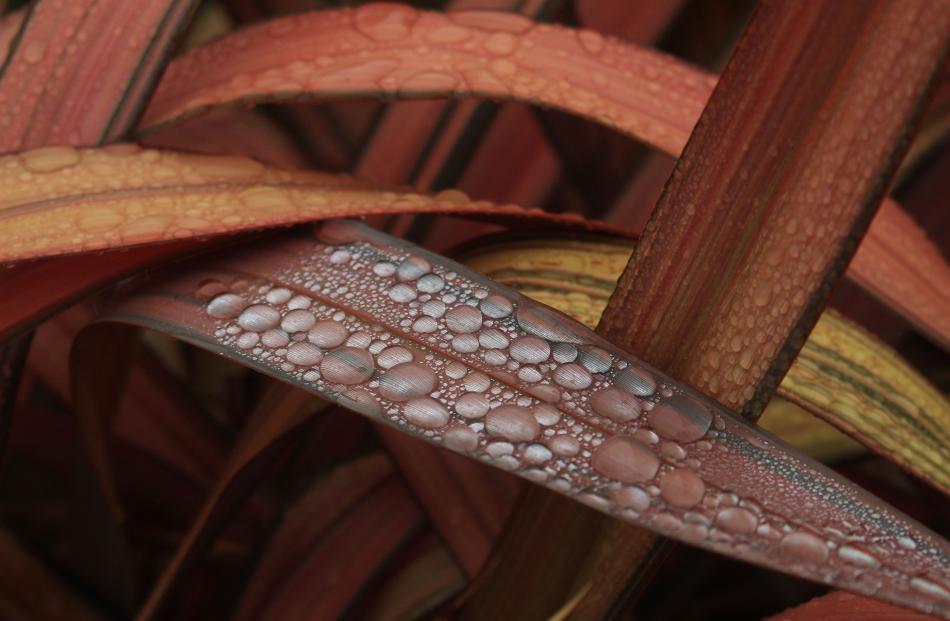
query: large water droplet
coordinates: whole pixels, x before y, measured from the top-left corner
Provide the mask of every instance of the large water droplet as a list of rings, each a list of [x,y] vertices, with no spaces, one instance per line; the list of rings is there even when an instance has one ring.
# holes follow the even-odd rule
[[[401,281],[414,281],[427,274],[432,270],[431,264],[426,259],[416,256],[411,256],[400,263],[396,271],[397,279]]]
[[[603,373],[610,369],[612,364],[612,359],[609,353],[597,347],[584,347],[579,350],[578,361],[581,364],[592,373]]]
[[[610,490],[609,494],[613,501],[619,506],[633,509],[639,512],[645,511],[651,505],[651,498],[649,494],[641,488],[634,486],[626,486]]]
[[[486,420],[486,429],[493,435],[515,442],[532,441],[538,434],[541,428],[529,409],[523,407],[510,405],[502,405],[488,413]]]
[[[841,558],[847,562],[865,567],[874,568],[880,566],[880,561],[869,553],[856,546],[850,545],[845,545],[838,548],[837,553]]]
[[[571,319],[555,311],[530,302],[520,302],[515,314],[516,319],[520,327],[529,334],[540,337],[549,341],[579,344],[583,342],[581,338],[565,326],[573,323]]]
[[[52,146],[39,148],[22,153],[20,157],[24,167],[31,172],[40,173],[46,173],[59,171],[77,165],[80,160],[80,154],[75,148],[64,146]]]
[[[682,395],[675,395],[662,401],[653,408],[648,415],[649,422],[653,429],[662,437],[685,443],[693,442],[702,438],[709,429],[712,421],[712,417],[709,411],[704,405],[693,399]]]
[[[378,41],[393,41],[405,38],[409,35],[413,24],[417,17],[417,12],[410,7],[393,3],[367,4],[358,8],[354,15],[356,29],[369,38]]]
[[[421,364],[413,362],[408,362],[394,366],[381,376],[379,380],[379,391],[382,396],[393,401],[406,401],[413,398],[423,396],[433,391],[437,383],[437,377],[430,369]]]
[[[478,445],[478,434],[465,425],[453,425],[443,433],[443,444],[451,449],[463,451],[472,451],[476,449]]]
[[[487,414],[490,408],[490,404],[488,399],[484,394],[473,392],[469,392],[464,394],[457,400],[454,408],[457,413],[462,416],[469,419],[480,418]]]
[[[553,437],[547,441],[548,447],[557,455],[564,457],[571,457],[577,454],[580,450],[580,445],[578,441],[571,436],[562,434]]]
[[[541,338],[533,336],[523,336],[515,339],[511,345],[509,351],[513,359],[523,363],[536,364],[541,363],[548,359],[551,353],[550,344],[545,340]]]
[[[230,319],[239,315],[246,305],[244,298],[236,294],[230,293],[222,293],[211,300],[207,306],[207,313],[212,317],[220,319]]]
[[[469,333],[477,331],[482,326],[482,315],[480,311],[472,306],[464,305],[459,305],[449,310],[445,316],[446,325],[452,332],[459,333]]]
[[[553,372],[553,378],[556,383],[566,388],[574,390],[580,390],[589,387],[592,382],[592,378],[589,372],[579,365],[572,363],[561,365]]]
[[[311,343],[305,342],[299,342],[289,345],[286,358],[288,362],[298,366],[311,366],[320,362],[323,357],[322,351],[316,346]]]
[[[781,550],[791,555],[803,560],[818,564],[824,563],[828,555],[828,549],[823,540],[812,534],[802,531],[798,531],[786,535],[782,540],[780,546]]]
[[[656,391],[657,387],[656,382],[649,373],[643,370],[632,367],[627,367],[617,373],[614,379],[614,384],[619,387],[637,396],[650,396]]]
[[[316,323],[316,317],[311,313],[304,310],[293,310],[286,314],[280,324],[281,329],[289,333],[306,331],[312,328]]]
[[[348,385],[361,383],[367,381],[372,375],[375,368],[372,356],[364,350],[351,347],[341,347],[326,354],[320,366],[320,373],[326,381]]]
[[[441,291],[445,285],[444,281],[439,275],[429,273],[419,278],[416,286],[419,291],[432,294]]]
[[[404,304],[412,301],[416,299],[417,295],[414,288],[404,283],[400,283],[391,287],[388,292],[389,297],[395,302]]]
[[[437,401],[428,397],[422,397],[413,399],[407,402],[403,410],[403,414],[410,423],[423,428],[432,429],[443,427],[449,422],[449,412]]]
[[[591,460],[591,464],[596,471],[605,476],[626,483],[631,483],[648,481],[654,477],[659,467],[659,459],[649,448],[633,438],[625,436],[614,436],[606,440],[594,450]]]
[[[693,472],[684,468],[678,468],[665,473],[660,482],[661,496],[671,505],[682,508],[688,508],[697,504],[702,498],[705,492],[705,484]]]
[[[250,331],[261,332],[278,326],[280,322],[281,318],[279,311],[269,306],[257,304],[248,307],[241,312],[237,320],[238,324],[245,329]]]
[[[308,341],[322,348],[327,349],[339,346],[345,341],[349,334],[345,327],[340,323],[332,320],[323,320],[315,323],[313,327],[309,330],[307,335]]]
[[[617,422],[627,422],[636,418],[641,414],[639,401],[629,393],[614,387],[610,387],[592,394],[590,398],[590,403],[594,412]]]
[[[484,315],[493,319],[501,319],[510,315],[513,310],[513,305],[508,299],[498,294],[489,294],[485,299],[481,300],[479,307]]]

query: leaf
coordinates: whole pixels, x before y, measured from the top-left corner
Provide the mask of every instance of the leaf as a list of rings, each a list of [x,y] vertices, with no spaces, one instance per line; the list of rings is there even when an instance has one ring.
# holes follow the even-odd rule
[[[824,312],[776,392],[794,402],[947,493],[950,493],[950,464],[944,448],[950,444],[950,405],[942,395],[890,348],[834,311]],[[554,307],[590,327],[596,326],[632,250],[628,246],[614,242],[531,237],[507,241],[503,238],[478,242],[462,261],[471,268],[534,299]],[[809,431],[794,429],[819,448],[834,442],[833,434],[812,424]],[[766,412],[760,422],[775,433],[780,423]],[[811,454],[809,447],[791,443]]]
[[[548,214],[511,205],[494,206],[485,202],[472,202],[459,192],[448,191],[434,196],[377,188],[344,176],[270,168],[244,157],[204,156],[150,150],[124,145],[98,149],[42,148],[15,156],[0,157],[0,183],[8,189],[0,204],[0,262],[198,237],[342,216],[430,212],[508,217],[622,233],[622,229],[573,217]]]
[[[323,100],[353,96],[436,97],[467,95],[510,99],[559,108],[617,129],[678,157],[716,83],[716,77],[669,57],[584,30],[577,31],[556,25],[538,25],[519,15],[487,12],[429,13],[398,5],[371,4],[358,8],[293,15],[250,27],[184,54],[170,64],[143,119],[144,132],[223,103],[305,98]],[[918,269],[910,268],[899,260],[901,249],[915,249],[918,233],[901,228],[894,230],[875,219],[870,229],[889,228],[877,236],[883,245],[869,245],[858,252],[848,274],[875,294],[945,346],[950,347],[950,320],[939,310],[946,301],[926,298],[932,289],[950,287],[950,269],[942,258],[929,251],[918,257]],[[922,305],[907,303],[906,291],[915,287],[914,299],[927,301]],[[900,210],[894,202],[885,198],[886,210]],[[900,278],[877,277],[884,269]],[[441,54],[438,66],[431,63],[435,53]]]
[[[513,472],[608,514],[703,547],[782,571],[925,610],[947,612],[948,546],[943,540],[699,394],[619,350],[574,321],[435,255],[352,222],[333,222],[319,229],[317,240],[301,233],[247,248],[186,272],[178,271],[113,307],[102,320],[148,327],[230,357],[254,369],[336,401],[367,416]]]
[[[0,75],[0,101],[4,102],[4,112],[0,119],[0,153],[51,145],[90,145],[116,139],[131,127],[140,111],[173,39],[190,16],[194,0],[158,0],[141,5],[123,0],[74,0],[66,12],[58,1],[43,0],[35,3]],[[121,37],[105,33],[122,32]]]

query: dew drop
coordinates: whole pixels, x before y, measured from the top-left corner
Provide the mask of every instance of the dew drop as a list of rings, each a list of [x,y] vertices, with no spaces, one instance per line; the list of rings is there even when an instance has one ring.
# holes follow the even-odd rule
[[[920,577],[916,577],[910,580],[911,588],[923,594],[945,600],[950,600],[950,591],[933,581]]]
[[[512,34],[505,32],[497,32],[490,35],[485,39],[484,44],[485,49],[492,54],[499,56],[503,56],[508,55],[514,52],[517,46],[518,42],[517,38]]]
[[[236,343],[238,347],[245,350],[252,348],[258,344],[260,340],[260,335],[254,332],[243,332],[237,339]]]
[[[705,492],[705,485],[702,480],[689,470],[684,468],[676,468],[664,474],[660,482],[661,496],[671,505],[682,508],[688,508],[697,504],[702,498]]]
[[[627,422],[636,418],[640,415],[640,408],[639,401],[627,392],[614,387],[610,387],[590,395],[590,405],[594,412],[617,422]]]
[[[482,394],[475,392],[468,392],[459,397],[454,407],[455,411],[461,416],[471,419],[484,417],[488,412],[490,408],[489,399]]]
[[[348,385],[361,383],[367,381],[372,375],[375,368],[373,360],[370,354],[364,350],[351,347],[341,347],[326,354],[321,363],[320,368],[321,375],[329,382],[344,384]]]
[[[568,435],[556,435],[546,442],[554,454],[564,457],[571,457],[577,454],[580,450],[580,444],[576,439]]]
[[[316,324],[316,319],[313,314],[305,310],[293,310],[286,314],[280,324],[281,329],[289,333],[301,332],[309,330]]]
[[[370,4],[359,7],[354,14],[355,25],[358,31],[369,38],[378,41],[393,41],[405,38],[409,35],[413,24],[417,17],[417,12],[411,8],[400,4]]]
[[[554,361],[561,363],[567,363],[574,362],[578,356],[578,350],[576,346],[568,343],[557,343],[552,348]]]
[[[718,512],[715,519],[716,524],[725,530],[738,534],[750,534],[756,531],[758,524],[758,519],[754,513],[746,509],[735,507],[728,507]]]
[[[431,429],[439,428],[445,426],[449,421],[449,413],[437,400],[427,397],[413,399],[407,402],[403,410],[403,414],[410,423],[422,428]]]
[[[426,395],[434,390],[437,383],[437,377],[430,369],[418,363],[412,362],[406,362],[393,367],[379,377],[379,393],[384,397],[391,400],[400,402]]]
[[[479,343],[478,338],[471,334],[463,334],[452,337],[451,346],[454,351],[461,353],[473,353],[479,349]]]
[[[269,304],[282,304],[290,300],[293,294],[289,289],[281,287],[277,287],[272,289],[266,294],[265,299]]]
[[[320,348],[308,342],[296,342],[289,346],[286,358],[288,362],[298,366],[311,366],[320,362],[323,358],[323,354]]]
[[[550,355],[551,351],[549,343],[544,339],[533,336],[523,336],[515,339],[511,344],[509,351],[513,359],[523,363],[536,364],[544,362]]]
[[[501,437],[514,442],[520,442],[532,440],[537,436],[540,430],[539,425],[529,409],[523,407],[510,405],[502,405],[488,413],[486,420],[486,428],[488,432],[495,436]]]
[[[238,316],[245,307],[246,303],[243,297],[232,293],[223,293],[213,298],[207,305],[207,313],[212,317],[220,319],[230,319]]]
[[[442,290],[445,285],[444,281],[439,275],[429,273],[419,278],[416,286],[418,290],[424,293],[436,293]]]
[[[627,367],[616,374],[614,381],[615,385],[635,395],[642,396],[649,396],[655,393],[657,388],[656,382],[650,374],[643,370],[632,367]]]
[[[257,304],[248,307],[241,312],[237,320],[238,324],[244,329],[257,332],[261,332],[275,327],[279,325],[281,318],[279,311],[269,306]]]
[[[463,382],[465,389],[471,392],[484,392],[488,390],[490,386],[490,379],[486,374],[479,372],[473,372],[466,375]]]
[[[880,561],[869,553],[855,546],[845,545],[838,548],[837,553],[843,560],[853,564],[871,568],[875,568],[880,566]]]
[[[418,333],[427,334],[435,332],[438,330],[439,326],[438,322],[431,317],[423,316],[412,323],[412,330]]]
[[[612,500],[618,505],[622,507],[634,509],[635,511],[642,512],[649,508],[651,501],[649,494],[639,487],[633,486],[625,486],[610,490],[609,494]]]
[[[39,173],[46,173],[59,171],[77,165],[80,160],[80,154],[75,148],[64,146],[52,146],[39,148],[22,153],[20,157],[24,167],[30,172]]]
[[[404,304],[415,300],[417,296],[416,291],[410,286],[401,282],[391,287],[388,292],[389,297],[395,302]]]
[[[803,560],[818,564],[824,563],[828,555],[828,549],[823,541],[816,536],[806,532],[801,531],[797,531],[789,534],[784,537],[781,542],[780,547],[782,551]]]
[[[445,320],[448,328],[455,333],[469,333],[474,332],[480,328],[482,324],[482,315],[480,311],[472,306],[464,305],[459,305],[449,310],[446,314]]]
[[[364,412],[372,416],[377,416],[381,414],[382,408],[370,392],[362,388],[356,387],[347,390],[340,395],[341,405],[353,408],[360,412]]]
[[[442,301],[436,300],[429,300],[422,304],[421,310],[424,315],[434,318],[440,318],[446,313],[446,306]]]
[[[548,448],[541,444],[531,444],[523,451],[523,459],[529,463],[536,464],[542,464],[552,459],[553,455],[551,451]]]
[[[455,450],[464,451],[472,451],[476,449],[478,445],[478,434],[467,426],[463,425],[452,425],[443,433],[443,444],[447,447]]]
[[[605,350],[595,347],[585,347],[580,350],[578,356],[578,361],[588,370],[592,373],[603,373],[610,369],[612,364],[612,357]]]
[[[411,256],[400,263],[396,271],[397,279],[401,281],[414,281],[431,272],[432,268],[430,263],[426,259],[416,256]]]
[[[282,330],[274,329],[265,331],[261,337],[261,341],[266,347],[275,348],[286,346],[289,341],[288,334]]]
[[[379,366],[384,369],[389,369],[399,364],[413,361],[413,355],[408,349],[398,346],[394,346],[385,349],[376,356],[376,361]]]
[[[46,44],[38,41],[32,41],[24,45],[21,57],[27,64],[36,64],[40,62],[45,55],[46,49]]]
[[[482,330],[478,336],[478,341],[481,346],[487,349],[503,349],[509,346],[509,340],[503,332],[497,329],[491,328],[490,329]]]
[[[349,334],[345,327],[340,323],[332,320],[322,320],[315,323],[308,333],[307,338],[309,342],[322,348],[327,349],[339,346],[345,341]]]
[[[374,264],[373,269],[374,274],[381,277],[389,277],[396,273],[396,267],[394,263],[386,261],[381,261]]]
[[[593,31],[584,29],[578,31],[577,35],[581,45],[585,50],[593,55],[598,55],[603,51],[604,45],[604,39],[602,35]]]
[[[526,301],[520,303],[515,315],[518,324],[526,333],[554,342],[560,342],[578,344],[582,343],[581,338],[565,326],[566,322],[574,323],[571,319],[566,316],[555,311],[533,303]]]
[[[574,390],[580,390],[589,387],[592,382],[592,378],[589,372],[579,365],[572,363],[567,363],[559,366],[553,373],[553,378],[556,383],[566,388]]]
[[[680,395],[675,395],[658,403],[648,414],[648,420],[652,428],[662,437],[685,443],[696,441],[703,437],[709,429],[712,421],[712,417],[708,409],[702,404],[691,398]]]
[[[607,439],[594,450],[590,463],[597,472],[607,477],[626,483],[643,482],[652,479],[655,475],[659,467],[659,459],[649,448],[631,437],[623,436],[614,436]]]
[[[508,299],[498,294],[489,294],[485,299],[481,300],[479,306],[483,314],[488,317],[494,319],[501,319],[510,315],[513,310],[513,305]]]

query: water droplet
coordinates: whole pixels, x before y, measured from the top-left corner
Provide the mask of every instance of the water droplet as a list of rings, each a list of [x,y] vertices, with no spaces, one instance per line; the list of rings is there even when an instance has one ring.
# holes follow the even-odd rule
[[[659,467],[659,459],[649,448],[631,437],[623,436],[613,436],[606,440],[594,450],[591,460],[591,464],[598,473],[621,482],[630,483],[648,481],[654,477]]]
[[[950,600],[950,591],[933,581],[920,577],[916,577],[910,580],[911,588],[921,593],[933,597],[945,600]]]
[[[702,498],[705,492],[705,484],[690,470],[683,468],[676,468],[664,474],[660,482],[661,496],[671,505],[682,508],[688,508],[697,504]]]
[[[24,45],[21,57],[26,63],[33,64],[39,63],[45,55],[46,49],[46,44],[38,41],[31,41]]]
[[[523,336],[515,339],[511,344],[509,351],[513,359],[525,363],[536,364],[544,362],[550,355],[551,351],[549,343],[544,339],[533,336]]]
[[[480,311],[472,306],[464,305],[459,305],[449,310],[446,314],[445,319],[448,329],[456,333],[469,333],[474,332],[480,328],[482,324],[482,315]]]
[[[438,330],[439,326],[438,322],[434,319],[424,315],[412,323],[412,330],[418,333],[427,334],[435,332]]]
[[[289,289],[281,287],[271,289],[266,295],[265,300],[271,304],[282,304],[291,299],[292,293]]]
[[[344,347],[328,352],[320,364],[320,373],[326,381],[348,385],[361,383],[367,381],[372,375],[375,368],[373,360],[370,354],[364,350],[351,347]]]
[[[578,31],[577,34],[580,44],[585,50],[593,55],[598,55],[603,51],[604,45],[604,40],[603,36],[596,32],[584,29]]]
[[[489,294],[485,299],[481,300],[479,306],[483,314],[488,317],[494,319],[501,319],[510,315],[513,310],[513,305],[508,299],[498,294]]]
[[[486,428],[488,432],[495,436],[501,437],[514,442],[520,442],[532,440],[537,436],[540,430],[539,425],[529,409],[523,407],[510,405],[502,405],[488,413],[486,420]]]
[[[556,343],[552,349],[554,360],[560,363],[565,363],[574,362],[578,356],[578,350],[576,346],[568,343]]]
[[[377,416],[381,414],[382,408],[370,392],[362,388],[356,387],[346,390],[340,397],[341,405],[348,406],[372,416]]]
[[[728,507],[718,512],[715,519],[716,524],[722,528],[733,533],[740,534],[750,534],[755,532],[758,525],[758,519],[754,513],[746,509],[735,507]]]
[[[289,333],[301,332],[309,330],[316,325],[316,319],[313,314],[305,310],[293,310],[285,315],[280,325],[282,329]]]
[[[20,156],[23,165],[28,171],[36,173],[46,173],[59,171],[77,165],[80,161],[80,154],[75,148],[64,146],[44,147],[24,152]]]
[[[357,30],[369,38],[378,41],[393,41],[405,38],[409,35],[413,24],[417,17],[417,12],[410,7],[397,4],[382,3],[378,4],[370,4],[359,7],[354,14],[354,19]]]
[[[397,346],[393,346],[385,349],[376,356],[376,361],[379,366],[384,369],[389,369],[399,364],[413,361],[413,356],[411,351],[403,347]]]
[[[845,545],[838,548],[837,553],[841,558],[847,562],[857,565],[874,568],[880,566],[880,561],[872,555],[858,547],[850,545]]]
[[[400,263],[396,271],[397,279],[401,281],[414,281],[426,274],[430,273],[432,269],[431,264],[426,259],[416,256],[411,256]]]
[[[394,263],[387,261],[378,261],[373,267],[374,274],[381,277],[389,277],[396,273],[396,267]]]
[[[442,302],[438,300],[430,300],[423,303],[421,309],[423,314],[435,318],[440,318],[446,313],[446,305]]]
[[[627,422],[636,418],[641,414],[639,401],[628,392],[612,387],[610,387],[590,395],[590,405],[594,412],[617,422]]]
[[[406,362],[393,367],[381,376],[379,380],[379,391],[382,396],[393,401],[406,401],[413,398],[423,396],[433,391],[437,383],[436,375],[428,368],[418,363],[412,362]]]
[[[485,49],[492,54],[499,56],[505,56],[514,52],[518,44],[517,38],[512,34],[504,32],[497,32],[490,35],[485,39],[484,44]]]
[[[286,358],[288,362],[298,366],[311,366],[320,362],[323,358],[323,354],[319,347],[307,342],[296,342],[289,346]]]
[[[478,445],[478,434],[465,425],[453,425],[446,430],[443,435],[443,444],[447,447],[455,450],[464,451],[472,451],[476,449]]]
[[[515,314],[517,322],[522,329],[529,334],[540,337],[549,341],[579,344],[583,342],[581,338],[571,330],[567,328],[565,324],[569,325],[574,322],[569,318],[551,309],[530,302],[526,301],[520,303]]]
[[[547,441],[548,447],[557,455],[564,457],[571,457],[577,454],[580,450],[580,444],[576,439],[568,435],[557,435]]]
[[[315,323],[308,333],[307,337],[309,342],[322,348],[327,349],[336,347],[344,343],[349,334],[345,327],[338,322],[330,320],[322,320]]]
[[[316,231],[316,236],[320,241],[329,245],[341,245],[356,242],[362,238],[363,233],[359,226],[354,222],[349,220],[330,220],[323,223]]]
[[[389,289],[388,296],[394,301],[398,303],[408,303],[416,299],[417,295],[415,290],[407,284],[401,283],[395,285]]]
[[[675,395],[660,402],[648,413],[648,420],[652,428],[662,437],[685,443],[693,442],[702,438],[709,429],[712,419],[710,412],[704,405],[691,398],[680,395]]]
[[[490,406],[488,399],[482,394],[474,392],[469,392],[462,395],[456,402],[454,408],[457,413],[463,417],[471,419],[484,417],[488,413]]]
[[[436,293],[440,291],[444,288],[445,284],[443,279],[437,275],[429,273],[423,276],[419,279],[416,286],[418,290],[424,293]]]
[[[523,451],[523,458],[526,462],[534,464],[542,464],[552,459],[553,455],[549,449],[543,445],[539,444],[531,444]]]
[[[301,310],[308,309],[312,305],[312,301],[305,296],[300,295],[296,295],[288,301],[287,305],[289,310]]]
[[[280,322],[281,318],[279,311],[269,306],[258,304],[247,307],[241,312],[237,320],[238,324],[244,329],[257,332],[261,332],[278,326]]]
[[[828,550],[824,542],[818,537],[809,533],[801,531],[797,531],[789,534],[784,537],[781,542],[780,547],[782,551],[803,560],[818,564],[824,563],[828,555]]]
[[[490,379],[486,374],[479,372],[470,372],[465,378],[463,382],[466,390],[473,392],[484,392],[488,390],[490,386]]]
[[[453,92],[459,84],[459,78],[451,73],[441,71],[427,70],[410,76],[403,80],[399,87],[401,92],[409,94],[414,92],[431,93]]]
[[[261,337],[261,342],[266,346],[272,348],[284,347],[289,341],[288,334],[282,330],[272,329],[265,331]]]
[[[403,414],[410,423],[422,428],[431,429],[439,428],[445,426],[449,421],[449,412],[437,401],[428,397],[411,399],[405,406],[403,410]]]
[[[236,294],[230,293],[223,293],[213,298],[207,305],[207,313],[212,317],[220,319],[230,319],[236,317],[244,308],[246,304],[244,298]]]
[[[330,263],[336,265],[340,265],[348,263],[351,260],[352,256],[350,252],[346,250],[337,250],[332,253],[329,258]]]
[[[579,390],[589,387],[592,382],[592,378],[589,372],[579,365],[572,363],[568,363],[559,366],[553,373],[553,378],[556,383],[568,389]]]
[[[454,351],[461,353],[473,353],[479,349],[479,341],[473,334],[462,334],[454,337],[451,342],[451,346]]]
[[[626,486],[610,490],[609,495],[618,506],[634,509],[635,511],[642,512],[649,508],[651,501],[649,494],[639,487],[633,486]]]
[[[497,329],[491,328],[489,329],[483,330],[479,333],[478,338],[479,344],[486,349],[505,349],[509,344],[509,340],[505,334]]]
[[[244,332],[237,338],[237,346],[242,349],[250,349],[257,345],[260,340],[260,335],[254,332]]]
[[[76,226],[79,230],[88,233],[101,233],[113,230],[117,227],[125,220],[125,216],[121,213],[110,208],[90,206],[77,215]]]
[[[507,442],[493,442],[486,446],[486,452],[493,457],[500,457],[506,455],[512,455],[514,448],[512,444]]]
[[[552,426],[560,421],[562,415],[559,409],[547,404],[540,404],[533,409],[533,413],[536,420],[543,426]]]
[[[650,374],[645,371],[631,367],[627,367],[617,373],[614,380],[614,384],[623,389],[637,396],[648,396],[653,395],[657,388],[657,384]]]
[[[449,25],[437,28],[426,34],[426,40],[430,43],[439,45],[459,43],[463,42],[471,36],[471,31],[465,28],[458,26]]]

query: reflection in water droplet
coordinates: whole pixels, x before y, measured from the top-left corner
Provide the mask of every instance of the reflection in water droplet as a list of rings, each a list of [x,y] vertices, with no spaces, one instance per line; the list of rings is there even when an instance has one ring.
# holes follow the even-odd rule
[[[627,367],[616,374],[614,381],[615,385],[637,396],[650,396],[657,390],[657,384],[650,374],[643,370],[632,367]]]
[[[481,331],[478,336],[479,345],[487,349],[503,349],[509,346],[509,340],[504,333],[497,329],[490,328]]]
[[[519,442],[532,440],[537,436],[540,430],[539,425],[529,409],[519,406],[503,405],[488,413],[486,421],[486,428],[492,435],[504,438],[511,441]]]
[[[230,319],[239,315],[246,304],[244,298],[236,294],[230,293],[223,293],[213,298],[207,305],[207,313],[212,317],[220,319]]]
[[[806,532],[798,531],[786,535],[781,542],[780,547],[784,552],[803,560],[818,564],[826,562],[828,554],[828,549],[825,544],[825,542],[816,536]]]
[[[565,363],[574,362],[578,356],[578,350],[576,346],[568,343],[557,343],[552,348],[554,361],[561,363]]]
[[[288,362],[298,366],[311,366],[317,364],[323,359],[323,353],[319,348],[311,343],[305,342],[297,342],[289,346],[286,358]]]
[[[659,467],[659,459],[649,448],[631,437],[623,436],[613,436],[606,440],[594,450],[591,460],[591,464],[596,471],[605,476],[626,483],[643,482],[652,479],[655,475]]]
[[[407,402],[403,410],[403,414],[410,423],[423,428],[432,429],[443,427],[449,422],[449,413],[437,400],[427,397],[413,399]]]
[[[271,348],[284,347],[289,341],[288,334],[282,330],[274,329],[265,331],[261,337],[261,342],[266,346]]]
[[[676,468],[664,474],[660,482],[661,496],[671,505],[682,508],[688,508],[697,504],[702,498],[705,492],[705,484],[693,472],[684,468]]]
[[[594,412],[617,422],[627,422],[636,418],[640,415],[640,408],[639,401],[627,392],[614,387],[610,387],[590,395],[590,405]]]
[[[685,443],[696,441],[703,437],[709,429],[712,419],[710,412],[704,405],[691,398],[680,395],[675,395],[660,402],[648,415],[648,420],[652,428],[662,437]]]
[[[517,337],[512,343],[509,351],[513,359],[525,363],[536,364],[544,362],[550,355],[551,351],[549,343],[545,340],[541,338],[533,336]]]
[[[556,383],[566,388],[574,390],[579,390],[587,388],[593,382],[590,373],[582,367],[573,363],[569,363],[560,366],[554,371],[553,378]]]
[[[545,446],[541,444],[531,444],[524,450],[523,457],[526,462],[534,464],[542,464],[552,459],[553,455],[551,451]]]
[[[261,332],[277,326],[281,319],[280,312],[269,306],[257,304],[248,307],[242,311],[237,320],[238,324],[244,329],[257,332]]]
[[[408,362],[394,366],[381,376],[379,380],[379,391],[382,396],[393,401],[406,401],[413,398],[426,395],[434,390],[437,382],[436,376],[429,368],[414,362]]]
[[[349,385],[365,382],[371,377],[374,371],[374,363],[370,354],[364,350],[351,347],[343,347],[329,352],[323,359],[320,366],[321,375],[329,382]]]
[[[308,341],[322,348],[327,349],[339,346],[345,341],[349,334],[345,327],[340,323],[332,320],[322,320],[315,323],[313,327],[309,330],[307,335]]]

